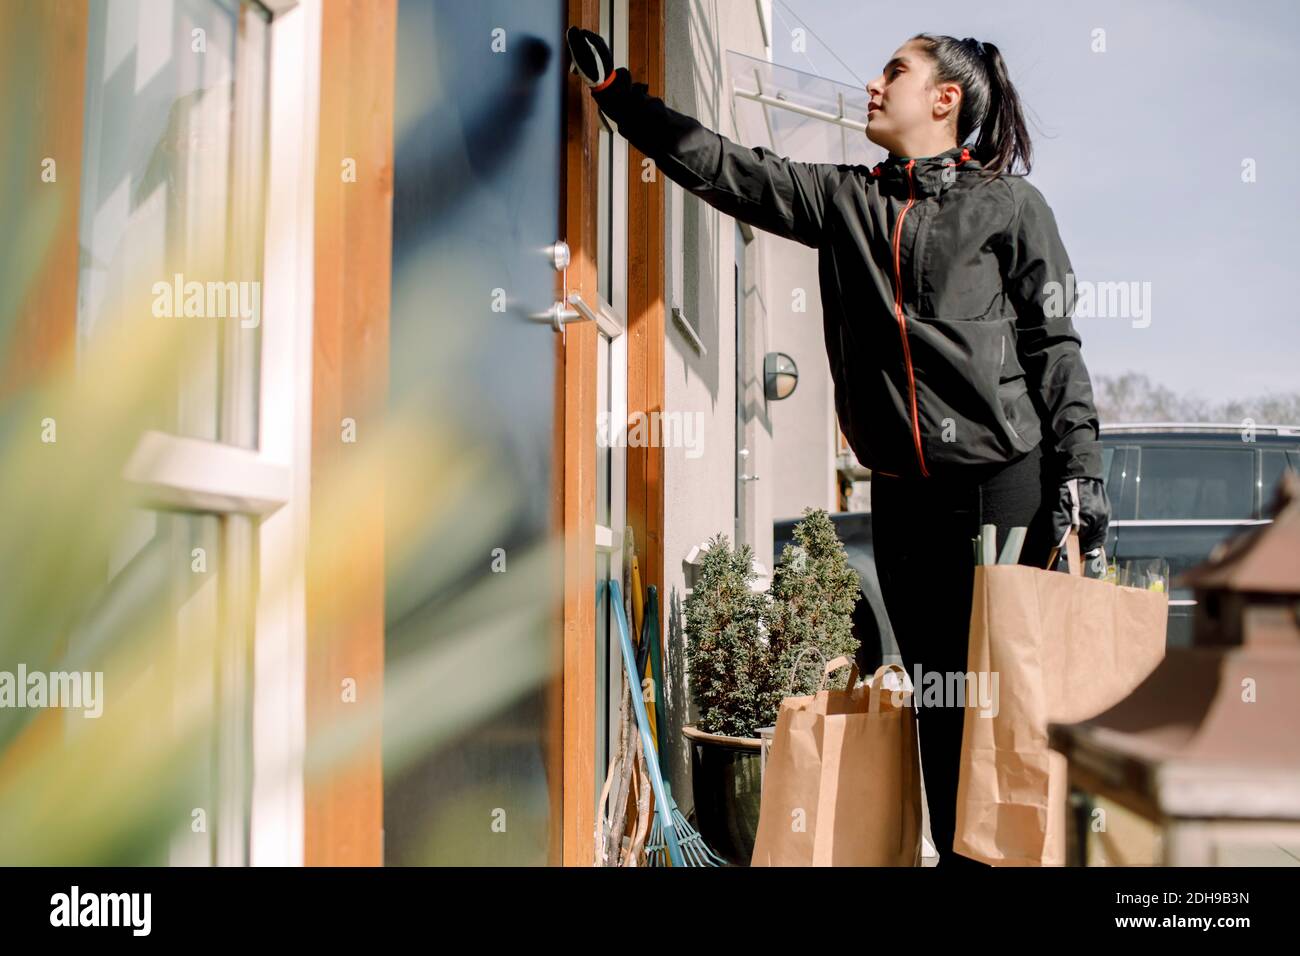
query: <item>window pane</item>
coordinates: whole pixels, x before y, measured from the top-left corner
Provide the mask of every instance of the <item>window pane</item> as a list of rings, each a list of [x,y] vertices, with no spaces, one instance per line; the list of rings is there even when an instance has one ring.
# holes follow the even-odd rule
[[[1261,451],[1261,478],[1260,485],[1261,507],[1261,514],[1266,517],[1272,517],[1270,506],[1273,500],[1284,471],[1288,468],[1285,449],[1266,449]]]
[[[264,21],[253,9],[215,0],[110,0],[90,4],[80,228],[78,344],[83,351],[128,320],[179,324],[157,328],[179,334],[179,355],[167,354],[161,368],[140,370],[159,383],[155,406],[146,427],[249,447],[256,444],[256,358],[260,343],[263,157],[266,52]]]
[[[613,302],[611,283],[611,255],[613,203],[612,198],[612,169],[614,150],[611,135],[602,122],[598,127],[597,158],[597,288],[600,295],[606,302]],[[609,2],[601,3],[600,14],[600,32],[612,50],[612,8]]]
[[[107,583],[93,614],[79,623],[70,640],[70,657],[86,669],[104,671],[103,715],[92,730],[101,737],[100,750],[114,755],[114,779],[105,779],[103,794],[88,794],[86,799],[106,801],[97,811],[107,827],[134,834],[102,862],[162,865],[204,865],[247,862],[243,777],[222,754],[223,749],[247,757],[247,715],[229,675],[246,667],[250,630],[246,610],[231,606],[232,575],[246,584],[252,567],[252,540],[248,535],[229,535],[228,519],[215,515],[138,510],[133,513],[107,557]],[[222,796],[230,792],[227,778],[238,784],[239,798],[232,804]],[[145,789],[128,785],[130,780],[147,775],[153,783]],[[131,820],[148,818],[155,822],[144,830],[132,825]]]
[[[1131,488],[1126,488],[1127,471],[1126,462],[1136,462],[1136,452],[1131,450],[1126,446],[1103,446],[1103,474],[1105,478],[1106,492],[1112,508],[1112,519],[1132,518],[1132,495]]]
[[[596,496],[596,525],[610,526],[612,509],[612,447],[618,441],[622,423],[612,420],[611,411],[611,341],[602,333],[598,333],[597,374],[597,433],[596,466],[597,483]]]
[[[1141,450],[1141,472],[1138,495],[1138,519],[1248,519],[1253,517],[1254,458],[1252,449],[1225,449],[1190,447],[1147,447]]]

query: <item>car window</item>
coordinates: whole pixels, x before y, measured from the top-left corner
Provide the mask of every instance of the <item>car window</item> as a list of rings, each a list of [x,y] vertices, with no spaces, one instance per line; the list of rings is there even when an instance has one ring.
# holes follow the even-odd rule
[[[1261,449],[1261,477],[1259,486],[1261,501],[1261,514],[1266,517],[1272,517],[1270,506],[1284,471],[1288,466],[1286,449]]]
[[[1111,520],[1130,519],[1134,517],[1133,511],[1134,497],[1133,487],[1137,460],[1137,446],[1113,445],[1103,447],[1103,473],[1105,477],[1106,492],[1111,506]]]
[[[1171,519],[1251,519],[1254,515],[1255,465],[1253,448],[1231,449],[1189,446],[1146,446],[1141,449],[1140,477],[1137,487],[1137,518],[1146,520]]]

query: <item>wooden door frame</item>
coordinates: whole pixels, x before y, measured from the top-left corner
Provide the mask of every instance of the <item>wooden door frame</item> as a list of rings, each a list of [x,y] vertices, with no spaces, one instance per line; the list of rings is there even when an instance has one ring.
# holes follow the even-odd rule
[[[559,682],[553,689],[549,735],[550,753],[561,755],[560,840],[552,839],[552,861],[574,866],[591,865],[593,849],[596,795],[594,781],[596,663],[594,643],[595,623],[595,552],[596,450],[594,441],[596,417],[597,329],[590,323],[576,323],[556,339],[556,446],[555,467],[559,473],[553,483],[563,545],[562,660]],[[569,284],[575,290],[596,288],[597,131],[598,118],[593,100],[578,77],[566,73],[564,113],[565,141],[563,160],[562,232],[570,248]],[[568,0],[568,24],[595,31],[599,29],[599,0]]]
[[[352,419],[359,435],[380,435],[388,384],[397,0],[329,0],[320,6],[320,95],[317,162],[315,174],[311,480],[314,500],[347,465],[348,448],[340,440],[342,420]],[[352,715],[339,693],[344,679],[356,680],[359,700],[382,700],[384,671],[384,480],[377,467],[369,476],[373,493],[351,503],[346,517],[314,509],[307,569],[307,754]],[[383,863],[382,727],[369,723],[348,760],[304,781],[304,864],[377,866]],[[332,522],[334,540],[349,540],[352,582],[344,599],[330,570],[337,567],[319,543],[325,522]],[[345,159],[355,162],[355,181],[345,181],[340,172]]]
[[[650,415],[664,413],[665,375],[665,187],[662,177],[636,148],[628,144],[628,290],[627,297],[628,347],[628,415]],[[643,586],[656,586],[660,600],[660,644],[667,619],[664,590],[664,461],[662,448],[654,444],[627,448],[627,516],[640,552]],[[664,0],[630,0],[628,68],[637,81],[646,83],[652,95],[665,95]]]
[[[597,674],[595,594],[596,428],[597,328],[590,322],[574,323],[556,342],[556,437],[555,512],[563,542],[562,667],[553,694],[548,739],[554,753],[562,754],[559,830],[552,833],[553,861],[572,866],[590,866],[594,857]],[[628,416],[662,410],[664,387],[664,189],[658,174],[643,182],[641,154],[628,146]],[[578,77],[566,74],[562,233],[570,246],[569,289],[578,292],[597,289],[598,117],[594,101]],[[645,584],[663,589],[663,460],[660,448],[627,448],[627,522],[633,527]],[[655,94],[662,95],[664,76],[664,0],[629,0],[628,69]],[[599,0],[568,0],[568,24],[599,31]]]

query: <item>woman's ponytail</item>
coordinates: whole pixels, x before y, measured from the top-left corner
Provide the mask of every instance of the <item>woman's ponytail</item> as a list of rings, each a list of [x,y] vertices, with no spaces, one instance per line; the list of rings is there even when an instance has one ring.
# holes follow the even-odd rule
[[[962,103],[957,120],[957,143],[963,146],[974,130],[979,132],[971,151],[989,175],[999,175],[1005,172],[1029,172],[1032,160],[1032,148],[1019,97],[1010,79],[1005,62],[996,46],[969,38],[959,40],[949,36],[919,34],[914,37],[934,63],[934,83],[956,82],[963,89]]]

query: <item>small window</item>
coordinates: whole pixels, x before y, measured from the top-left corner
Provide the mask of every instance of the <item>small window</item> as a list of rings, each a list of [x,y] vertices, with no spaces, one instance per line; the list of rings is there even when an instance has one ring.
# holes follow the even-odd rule
[[[1141,466],[1138,487],[1137,518],[1146,520],[1249,519],[1254,516],[1254,492],[1255,474],[1253,450],[1184,446],[1148,446],[1141,449]]]

